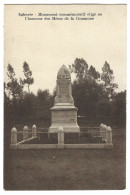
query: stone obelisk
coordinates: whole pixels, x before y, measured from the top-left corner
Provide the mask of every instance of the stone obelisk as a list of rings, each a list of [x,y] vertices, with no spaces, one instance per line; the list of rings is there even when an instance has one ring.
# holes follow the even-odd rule
[[[49,133],[51,133],[58,132],[58,128],[61,127],[63,127],[65,132],[80,132],[79,126],[77,124],[77,109],[74,105],[74,101],[72,96],[71,79],[70,73],[68,69],[67,69],[65,65],[62,65],[62,66],[58,72],[57,77],[56,95],[54,105],[55,106],[51,108],[51,126],[49,129]]]

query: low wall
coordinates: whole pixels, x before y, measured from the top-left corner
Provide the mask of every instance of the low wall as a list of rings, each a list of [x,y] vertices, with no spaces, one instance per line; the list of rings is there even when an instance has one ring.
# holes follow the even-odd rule
[[[92,136],[94,137],[98,137],[98,136],[102,137],[103,140],[105,140],[105,143],[87,143],[83,144],[79,143],[75,143],[71,144],[67,143],[65,145],[64,138],[64,132],[65,134],[63,127],[59,127],[58,130],[57,135],[58,133],[58,144],[52,142],[48,144],[34,143],[30,143],[30,144],[27,142],[37,138],[40,139],[38,136],[37,130],[35,125],[32,126],[32,130],[31,135],[32,137],[29,138],[28,136],[29,134],[29,130],[27,126],[26,125],[23,129],[22,135],[23,133],[23,140],[19,142],[17,142],[17,137],[18,133],[16,127],[12,128],[11,133],[11,141],[10,148],[13,149],[50,149],[55,148],[59,149],[68,148],[105,148],[109,149],[113,148],[112,139],[112,131],[111,127],[101,124],[100,127],[100,131],[93,131],[93,133],[95,132],[96,134]],[[49,136],[48,132],[47,135]],[[80,137],[80,134],[79,135]]]
[[[63,148],[67,149],[71,148],[75,149],[73,148],[106,148],[111,149],[113,148],[113,144],[65,144],[59,145],[61,144],[15,144],[17,145],[13,145],[9,148],[14,149],[57,149],[55,148],[59,149]]]

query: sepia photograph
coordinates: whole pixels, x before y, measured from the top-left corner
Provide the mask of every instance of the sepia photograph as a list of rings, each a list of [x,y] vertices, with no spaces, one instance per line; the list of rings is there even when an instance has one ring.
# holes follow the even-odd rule
[[[127,88],[126,83],[127,29],[127,4],[121,4],[55,4],[5,4],[4,7],[4,128],[3,132],[4,140],[4,190],[94,190],[122,190],[126,189],[126,96]]]

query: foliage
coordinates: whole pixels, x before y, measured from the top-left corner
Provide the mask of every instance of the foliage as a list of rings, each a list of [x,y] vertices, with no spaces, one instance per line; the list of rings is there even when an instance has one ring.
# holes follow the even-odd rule
[[[72,84],[72,94],[74,99],[75,105],[78,109],[78,116],[86,117],[87,125],[89,121],[98,121],[98,125],[101,123],[105,123],[108,125],[116,124],[114,125],[125,125],[126,115],[126,91],[119,93],[115,92],[117,85],[114,81],[114,76],[109,64],[106,61],[103,67],[101,75],[92,65],[89,67],[86,61],[82,58],[76,58],[73,64],[69,66],[71,72],[75,74],[76,78]],[[15,75],[13,67],[9,63],[7,70],[8,82],[4,84],[4,106],[5,122],[14,123],[12,124],[29,122],[34,123],[37,125],[41,124],[43,126],[49,126],[51,120],[51,116],[50,109],[54,103],[54,99],[56,95],[56,87],[54,90],[52,96],[49,92],[49,90],[43,90],[39,89],[36,95],[30,92],[29,86],[35,81],[32,77],[32,72],[30,69],[28,64],[25,61],[23,66],[25,79],[23,81],[21,78],[18,80]],[[26,83],[28,86],[28,92],[23,91],[23,88]]]
[[[89,78],[91,79],[95,79],[96,80],[100,78],[100,74],[97,70],[96,72],[96,69],[91,65],[88,71]]]
[[[7,71],[7,75],[10,80],[14,79],[15,75],[15,73],[13,67],[9,64],[8,63]]]
[[[24,62],[23,66],[23,70],[25,78],[23,81],[24,84],[27,84],[28,88],[28,93],[30,93],[30,84],[31,86],[34,82],[34,80],[32,76],[32,71],[31,71],[27,62]]]
[[[85,116],[90,117],[88,118],[96,117],[99,113],[100,112],[100,116],[102,113],[100,107],[103,101],[107,102],[108,101],[108,97],[107,97],[106,93],[104,93],[102,86],[98,84],[95,82],[91,82],[87,80],[86,80],[83,82],[77,82],[76,79],[73,83],[72,88],[73,95],[75,102],[75,104],[78,108],[78,115]]]
[[[113,70],[111,70],[110,66],[105,60],[105,63],[102,69],[103,73],[102,71],[101,78],[101,80],[104,81],[104,87],[107,92],[109,95],[110,98],[111,96],[111,99],[116,88],[118,88],[118,85],[115,83],[114,82]]]
[[[17,98],[17,100],[21,98],[23,90],[23,86],[20,78],[19,82],[17,78],[15,78],[15,73],[13,68],[9,63],[7,69],[8,82],[6,83],[4,83],[4,91],[5,89],[8,93],[9,98],[13,98],[13,100],[14,102]]]
[[[126,124],[126,90],[123,92],[119,92],[114,98],[113,103],[112,101],[113,107],[113,111],[112,115],[115,116],[115,120],[117,121],[119,125],[125,126]]]
[[[115,82],[114,84],[114,79],[113,70],[111,70],[110,66],[106,61],[102,69],[102,73],[100,76],[100,74],[91,64],[90,68],[87,63],[84,59],[78,59],[77,57],[73,64],[69,66],[70,71],[76,75],[76,79],[74,81],[72,85],[72,90],[75,103],[75,104],[78,109],[78,115],[81,116],[86,117],[88,121],[92,119],[97,120],[102,120],[108,124],[110,125],[113,122],[117,123],[118,119],[116,117],[120,115],[119,114],[117,115],[117,109],[118,105],[120,110],[121,108],[121,104],[117,103],[118,92],[116,94],[115,90],[118,86]],[[124,96],[123,97],[122,95],[120,98],[121,102]],[[123,106],[123,113],[125,112],[125,108]],[[121,118],[122,117],[118,117],[120,120]],[[125,118],[125,116],[123,120],[124,122]],[[116,108],[116,112],[114,111]]]
[[[72,67],[71,64],[69,67],[71,72],[75,73],[76,77],[76,78],[81,80],[84,79],[88,71],[88,65],[84,59],[83,58],[79,59],[81,58],[76,58],[73,64],[72,63]]]

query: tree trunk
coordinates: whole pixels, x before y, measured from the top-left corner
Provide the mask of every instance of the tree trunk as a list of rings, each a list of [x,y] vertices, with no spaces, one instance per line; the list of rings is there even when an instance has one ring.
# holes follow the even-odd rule
[[[29,83],[28,86],[28,93],[30,93]]]

